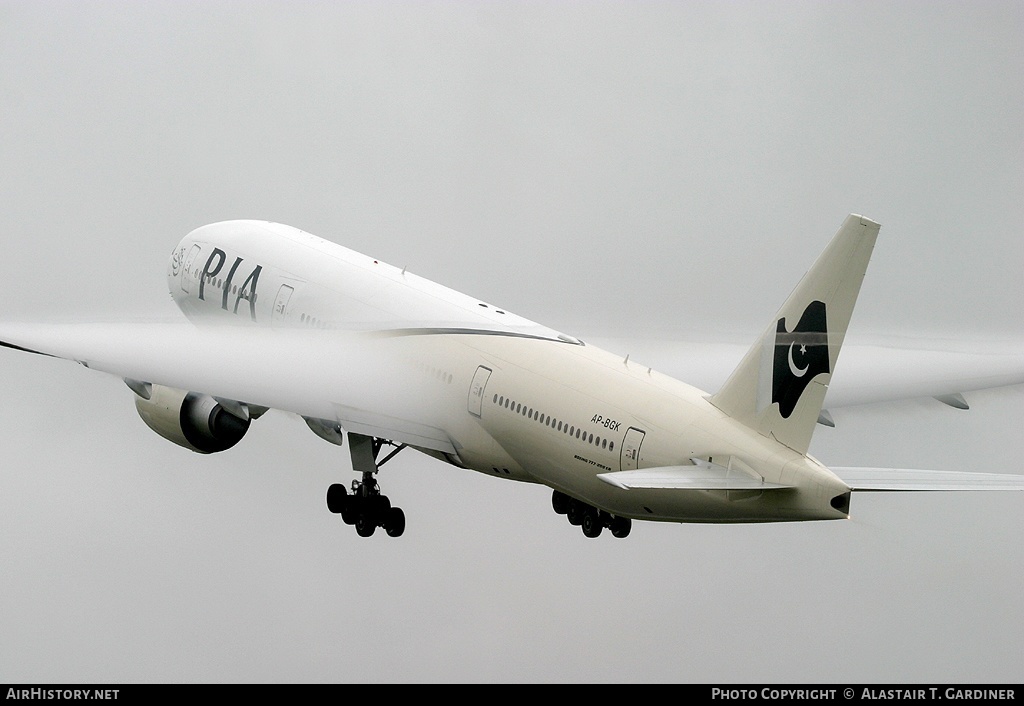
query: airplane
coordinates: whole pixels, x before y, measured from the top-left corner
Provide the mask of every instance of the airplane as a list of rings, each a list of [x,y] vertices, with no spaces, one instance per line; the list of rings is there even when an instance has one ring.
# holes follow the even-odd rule
[[[393,538],[405,533],[405,513],[383,493],[377,478],[382,466],[407,447],[458,467],[499,478],[549,486],[553,510],[592,539],[607,529],[618,539],[630,535],[633,521],[732,523],[849,519],[853,492],[921,490],[1024,490],[1024,476],[963,471],[828,467],[807,453],[817,424],[835,425],[825,404],[837,363],[880,226],[864,216],[851,214],[723,384],[713,394],[572,336],[287,225],[255,220],[224,221],[192,230],[173,250],[166,274],[170,295],[186,319],[181,323],[0,323],[0,347],[74,361],[125,380],[143,422],[163,438],[199,454],[220,453],[235,446],[270,408],[300,415],[316,436],[348,450],[356,481],[329,485],[326,506],[365,538],[381,528]],[[888,380],[852,394],[853,404],[909,396],[932,396],[955,407],[966,407],[962,391],[1024,383],[1024,357],[1015,355],[964,373],[956,360],[938,372],[909,364],[899,386]]]

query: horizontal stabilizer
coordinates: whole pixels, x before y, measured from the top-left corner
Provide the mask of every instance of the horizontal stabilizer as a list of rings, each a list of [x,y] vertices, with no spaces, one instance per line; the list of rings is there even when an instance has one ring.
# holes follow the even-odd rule
[[[760,479],[713,464],[704,463],[696,465],[659,467],[637,470],[605,473],[597,475],[602,481],[623,489],[728,490],[766,490],[787,488],[792,486],[767,483]]]
[[[1024,475],[926,470],[850,467],[829,467],[853,491],[967,491],[988,490],[995,491],[1024,490]]]

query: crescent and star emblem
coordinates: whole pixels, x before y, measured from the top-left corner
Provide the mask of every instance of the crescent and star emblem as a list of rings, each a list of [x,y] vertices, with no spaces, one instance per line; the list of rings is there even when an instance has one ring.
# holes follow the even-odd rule
[[[772,379],[771,402],[779,404],[779,412],[783,419],[789,418],[807,387],[819,374],[830,374],[830,366],[826,304],[819,300],[809,302],[792,331],[787,330],[785,317],[778,319],[776,327],[776,343],[772,359]]]
[[[788,360],[790,371],[794,376],[799,378],[806,374],[810,364],[805,364],[804,368],[798,368],[794,362],[793,353],[793,348],[795,344],[791,342],[788,353]],[[806,346],[801,345],[800,350],[801,354],[806,353]]]

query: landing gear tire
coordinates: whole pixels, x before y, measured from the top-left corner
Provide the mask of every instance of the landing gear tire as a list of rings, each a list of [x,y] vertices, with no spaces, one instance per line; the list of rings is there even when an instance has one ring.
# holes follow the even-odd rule
[[[603,529],[603,525],[601,521],[600,515],[596,509],[590,507],[584,511],[582,519],[582,530],[584,535],[589,538],[595,538],[599,536]]]
[[[564,515],[568,512],[570,506],[574,501],[567,495],[554,489],[552,496],[552,507],[557,514]]]
[[[359,515],[355,524],[357,534],[362,537],[368,537],[373,535],[376,529],[377,524],[369,514],[364,512]]]
[[[389,509],[383,526],[389,537],[398,537],[403,534],[405,527],[405,517],[404,512],[399,508],[393,507]]]
[[[628,536],[631,530],[631,519],[617,516],[612,519],[612,520],[609,526],[613,536],[617,538],[624,538]]]
[[[586,505],[573,499],[570,499],[568,508],[566,513],[569,523],[575,526],[580,526],[583,521],[583,516],[585,511]]]
[[[386,517],[388,513],[392,508],[389,498],[384,495],[370,496],[370,505],[375,514],[380,517]]]
[[[341,484],[336,483],[329,486],[326,496],[326,500],[329,511],[336,514],[344,514],[348,499],[348,494],[346,488]]]

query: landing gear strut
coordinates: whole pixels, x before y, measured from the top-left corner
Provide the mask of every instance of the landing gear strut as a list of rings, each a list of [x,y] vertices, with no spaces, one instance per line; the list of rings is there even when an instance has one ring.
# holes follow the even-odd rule
[[[630,533],[632,521],[628,518],[616,516],[571,497],[555,489],[552,496],[552,506],[556,513],[566,515],[570,524],[580,526],[585,536],[592,538],[597,538],[605,527],[609,528],[613,536],[624,539]]]
[[[340,514],[345,524],[354,525],[359,536],[366,537],[373,535],[377,527],[383,527],[389,536],[397,537],[403,534],[405,527],[405,514],[400,508],[392,506],[387,496],[382,494],[374,475],[382,465],[403,449],[406,445],[396,445],[394,450],[378,462],[377,458],[384,444],[395,445],[390,442],[349,432],[349,444],[354,470],[362,473],[362,481],[352,481],[352,493],[348,493],[343,484],[332,484],[327,491],[327,504],[330,512]]]

